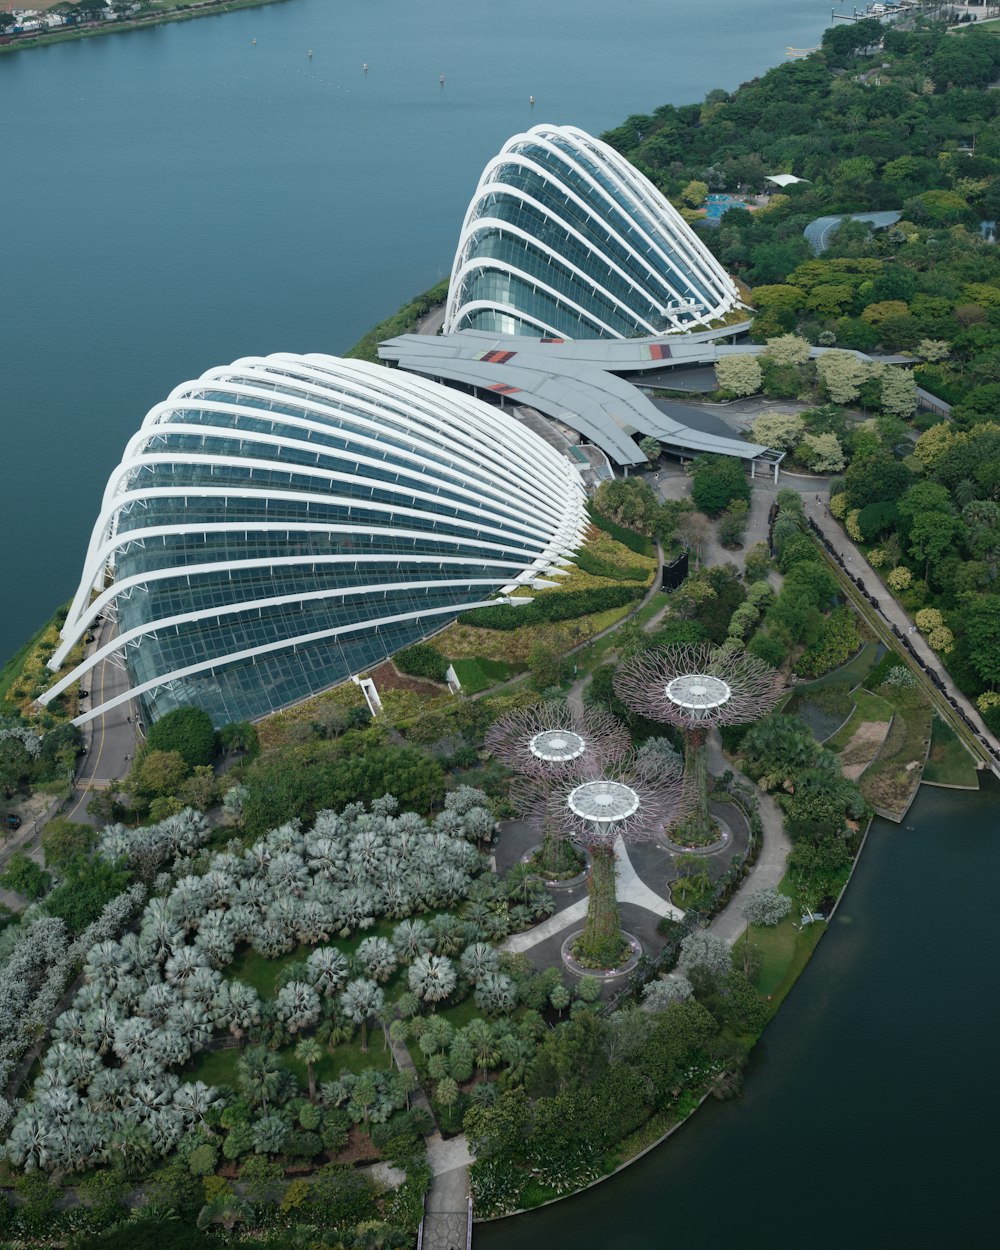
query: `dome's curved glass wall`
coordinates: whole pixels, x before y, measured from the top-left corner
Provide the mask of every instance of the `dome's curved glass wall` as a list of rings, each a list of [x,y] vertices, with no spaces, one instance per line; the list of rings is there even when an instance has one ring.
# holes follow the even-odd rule
[[[646,178],[610,147],[575,128],[542,125],[513,137],[486,167],[467,213],[452,271],[445,332],[470,329],[502,334],[580,338],[627,338],[680,330],[723,317],[740,303],[735,284],[678,213]]]
[[[207,710],[217,724],[264,715],[368,667],[503,589],[533,582],[578,543],[585,521],[583,493],[576,470],[544,441],[497,409],[423,379],[367,363],[324,356],[277,355],[238,361],[179,387],[147,415],[108,483],[81,580],[51,667],[59,668],[74,643],[103,615],[117,622],[115,637],[45,693],[46,701],[108,657],[125,664],[130,690],[102,703],[96,696],[83,721],[130,697],[140,698],[151,718],[190,702]]]

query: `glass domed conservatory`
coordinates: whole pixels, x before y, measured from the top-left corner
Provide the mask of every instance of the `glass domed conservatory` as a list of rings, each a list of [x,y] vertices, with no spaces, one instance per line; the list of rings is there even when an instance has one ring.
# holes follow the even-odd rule
[[[578,471],[542,439],[496,408],[422,378],[359,361],[282,354],[236,361],[177,388],[147,415],[108,482],[79,585],[50,667],[58,670],[72,647],[102,616],[116,623],[111,638],[43,695],[44,703],[108,659],[127,671],[127,689],[103,700],[94,682],[92,705],[78,724],[136,697],[152,719],[184,703],[202,706],[217,724],[256,717],[308,696],[380,661],[468,609],[520,586],[542,585],[579,543],[587,521]]]
[[[576,128],[541,125],[510,139],[485,169],[467,212],[453,266],[444,332],[468,329],[507,335],[572,338],[626,338],[686,329],[724,316],[741,303],[735,284],[675,209],[652,184],[611,147]]]

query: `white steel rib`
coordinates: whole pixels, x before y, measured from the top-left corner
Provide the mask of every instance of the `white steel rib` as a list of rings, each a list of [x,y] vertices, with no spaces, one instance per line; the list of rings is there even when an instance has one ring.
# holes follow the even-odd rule
[[[553,334],[573,338],[621,338],[687,328],[719,320],[741,304],[737,286],[669,201],[613,148],[574,127],[542,125],[512,137],[486,166],[466,214],[454,262],[444,325],[445,333],[470,329],[501,334]]]

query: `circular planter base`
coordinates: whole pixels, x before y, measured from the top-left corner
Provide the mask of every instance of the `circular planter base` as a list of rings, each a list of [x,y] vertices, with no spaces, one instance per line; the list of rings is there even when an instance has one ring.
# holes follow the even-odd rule
[[[623,936],[629,945],[629,954],[617,968],[603,970],[587,967],[577,961],[572,954],[572,947],[582,935],[584,929],[579,929],[570,934],[562,944],[561,953],[562,961],[571,972],[578,976],[592,976],[599,980],[609,981],[627,974],[635,968],[642,954],[642,948],[638,938],[623,930]]]
[[[548,890],[575,889],[586,884],[590,869],[590,854],[582,848],[577,848],[584,857],[585,863],[583,870],[573,877],[561,879],[547,879],[541,871],[537,874]],[[524,853],[520,858],[520,863],[527,864],[542,850],[542,844],[537,844]]]
[[[713,813],[712,817],[719,830],[720,835],[714,842],[701,846],[687,846],[672,840],[665,831],[656,835],[657,839],[669,850],[675,854],[688,854],[710,856],[725,850],[732,844],[733,834],[728,822]]]

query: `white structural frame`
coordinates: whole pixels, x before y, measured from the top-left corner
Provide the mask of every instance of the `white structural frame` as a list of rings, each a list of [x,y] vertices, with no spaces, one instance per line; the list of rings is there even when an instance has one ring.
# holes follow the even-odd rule
[[[694,321],[714,321],[741,305],[737,286],[667,199],[614,149],[577,128],[541,125],[512,137],[485,167],[464,219],[453,267],[444,324],[445,334],[463,328],[463,318],[484,306],[537,326],[545,334],[559,335],[559,331],[512,304],[479,299],[463,302],[464,278],[481,268],[515,275],[594,327],[594,337],[623,337],[584,304],[546,284],[544,280],[505,261],[475,254],[475,240],[479,231],[497,231],[520,238],[580,279],[582,297],[588,289],[617,307],[653,335],[661,329],[558,250],[516,225],[494,216],[482,204],[491,195],[507,196],[529,206],[594,256],[612,273],[642,294],[643,303],[653,306],[672,329],[683,329]],[[558,185],[559,195],[585,214],[591,215],[640,270],[649,274],[650,284],[640,284],[620,267],[615,256],[601,252],[571,222],[524,191],[504,181],[498,171],[514,164],[540,179]],[[658,224],[669,239],[670,252],[634,217],[631,223],[642,249],[609,224],[608,209],[619,215],[628,211],[591,170],[593,165],[614,182],[639,210]],[[571,168],[587,187],[587,199],[522,149],[529,146],[549,153],[556,164]],[[699,311],[692,309],[692,295],[681,292],[680,284],[698,292]],[[661,293],[664,289],[674,298],[663,301]]]
[[[78,717],[81,724],[125,699],[198,673],[280,650],[419,618],[458,614],[519,588],[550,586],[587,531],[585,500],[577,468],[537,436],[490,405],[415,376],[364,362],[311,354],[245,358],[173,389],[168,400],[150,410],[108,481],[76,593],[49,668],[59,671],[71,649],[102,613],[117,617],[118,601],[159,581],[224,577],[244,571],[346,567],[356,574],[346,585],[263,595],[158,617],[123,631],[54,684],[40,699],[44,705],[103,661],[121,662],[147,637],[204,621],[257,617],[271,609],[361,596],[386,599],[387,615],[302,634],[291,633],[165,672]],[[184,542],[212,535],[255,535],[278,542],[298,534],[329,536],[333,542],[361,532],[377,540],[412,542],[413,550],[257,554],[245,559],[206,551],[205,560],[192,560]],[[264,499],[279,506],[334,507],[385,516],[381,525],[342,516],[330,521],[239,514],[239,505]],[[178,538],[176,562],[116,577],[120,553]],[[469,594],[469,602],[393,612],[390,595],[447,588]],[[175,500],[177,521],[159,516],[150,528],[121,529],[122,510]],[[212,484],[142,485],[161,465],[205,468]],[[234,519],[200,524],[185,520],[188,502],[197,499],[232,502]],[[402,580],[391,572],[411,568],[419,580]],[[425,579],[416,571],[423,564],[443,575]],[[421,549],[421,542],[446,544],[447,552]],[[240,473],[227,487],[226,473]]]

